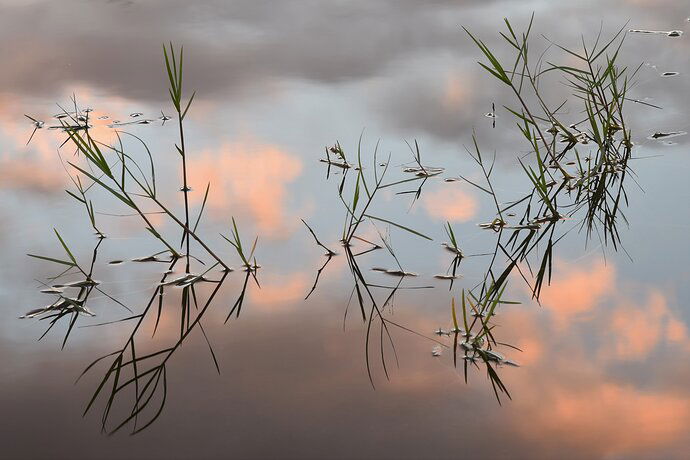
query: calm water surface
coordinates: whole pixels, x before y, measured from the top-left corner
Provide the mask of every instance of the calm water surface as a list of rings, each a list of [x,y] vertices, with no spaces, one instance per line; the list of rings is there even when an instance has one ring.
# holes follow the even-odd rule
[[[662,142],[647,138],[656,132],[689,131],[690,7],[685,1],[479,1],[168,1],[0,1],[0,231],[0,299],[6,319],[0,323],[0,457],[5,458],[635,458],[687,458],[690,447],[690,357],[689,184],[688,135]],[[497,108],[496,128],[484,114],[513,100],[478,68],[479,52],[459,26],[466,26],[496,47],[504,15],[523,28],[535,11],[535,49],[547,46],[540,34],[575,49],[583,36],[620,29],[686,30],[681,37],[628,33],[619,61],[633,68],[642,63],[631,97],[662,107],[663,111],[631,103],[628,115],[636,145],[631,166],[636,175],[628,186],[627,226],[620,226],[624,250],[614,251],[576,229],[557,246],[552,278],[538,305],[517,275],[505,295],[523,304],[503,306],[497,319],[499,339],[523,350],[502,350],[522,366],[499,368],[513,399],[498,404],[484,370],[470,371],[468,385],[448,352],[432,358],[434,342],[397,328],[392,331],[400,365],[388,351],[388,381],[374,346],[371,385],[365,361],[365,327],[355,304],[344,317],[353,284],[344,256],[336,256],[322,273],[318,289],[305,301],[324,256],[300,221],[304,217],[328,246],[337,248],[344,214],[337,192],[338,173],[326,179],[323,149],[338,140],[346,151],[355,152],[360,132],[368,156],[377,143],[395,166],[412,160],[404,141],[417,139],[426,164],[447,168],[442,177],[462,175],[479,181],[479,170],[465,152],[474,131],[485,152],[496,152],[497,193],[507,201],[525,191],[525,176],[515,158],[526,151],[509,113]],[[244,277],[233,272],[203,323],[222,369],[218,376],[202,335],[192,334],[168,365],[168,400],[161,417],[138,436],[100,434],[99,411],[80,416],[99,380],[98,371],[74,386],[75,377],[94,359],[121,346],[130,332],[128,324],[74,329],[64,350],[59,349],[67,327],[60,325],[39,342],[45,323],[17,317],[46,303],[37,280],[55,273],[51,264],[27,258],[26,253],[60,254],[52,229],[59,229],[79,260],[89,260],[96,242],[82,208],[63,191],[70,185],[56,152],[65,134],[43,129],[26,145],[33,128],[24,113],[48,122],[74,94],[82,107],[92,107],[93,136],[113,142],[112,120],[130,121],[132,112],[153,119],[171,112],[160,44],[170,40],[185,46],[185,87],[198,91],[187,125],[192,205],[200,206],[207,181],[212,183],[205,219],[199,228],[223,257],[239,263],[217,234],[229,232],[230,216],[237,217],[244,238],[259,234],[260,289],[251,283],[240,317],[223,324]],[[403,286],[435,286],[424,290],[399,290],[387,315],[397,323],[434,339],[433,330],[451,326],[450,298],[482,281],[485,257],[464,260],[452,290],[432,275],[445,272],[452,258],[442,247],[445,221],[451,222],[466,253],[491,252],[493,236],[476,225],[494,219],[492,200],[465,182],[444,182],[440,177],[430,180],[414,205],[410,195],[382,194],[376,210],[435,239],[431,242],[391,229],[391,241],[404,268],[421,276],[403,280]],[[161,247],[135,219],[98,216],[109,237],[101,243],[96,274],[104,289],[139,311],[164,269],[156,264],[108,265],[107,261],[148,255]],[[159,181],[167,202],[181,202],[175,123],[158,121],[129,129],[147,141],[159,162]],[[102,296],[93,298],[94,318],[80,318],[79,326],[118,319],[128,314]],[[155,339],[141,353],[177,336],[179,317],[171,300]],[[398,282],[369,268],[394,265],[382,250],[361,261],[372,283]],[[155,216],[153,221],[176,241],[180,230]],[[102,213],[123,213],[122,207],[103,196]],[[563,63],[568,57],[551,50]]]

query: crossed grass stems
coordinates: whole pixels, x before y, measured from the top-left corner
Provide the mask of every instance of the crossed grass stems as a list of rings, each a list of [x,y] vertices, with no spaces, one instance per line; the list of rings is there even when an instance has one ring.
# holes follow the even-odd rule
[[[46,307],[30,311],[25,316],[47,321],[49,325],[42,338],[61,320],[69,321],[62,343],[63,349],[80,315],[94,316],[87,303],[94,290],[132,314],[126,318],[87,326],[102,326],[115,323],[135,323],[123,347],[93,361],[79,377],[77,381],[100,363],[110,360],[110,364],[85,408],[85,416],[99,400],[105,400],[101,419],[103,432],[113,433],[129,426],[133,434],[139,432],[152,424],[161,414],[167,399],[167,365],[174,354],[197,327],[205,339],[216,369],[220,370],[213,348],[201,321],[232,269],[197,233],[210,190],[209,182],[195,220],[190,220],[190,213],[187,159],[183,122],[192,104],[195,92],[188,100],[183,101],[183,49],[176,50],[171,43],[164,51],[170,97],[176,112],[180,136],[174,150],[180,155],[185,214],[180,218],[162,201],[156,182],[156,168],[152,152],[141,138],[131,133],[116,130],[117,145],[109,145],[93,138],[90,133],[89,109],[80,109],[74,96],[74,111],[65,110],[57,117],[67,138],[60,148],[69,143],[75,147],[75,158],[67,161],[60,157],[75,190],[67,190],[68,194],[85,207],[92,227],[98,237],[89,266],[81,265],[59,232],[54,230],[65,256],[61,258],[29,254],[65,269],[49,279],[42,292],[56,296],[56,300]],[[93,276],[99,249],[107,237],[98,227],[91,193],[98,189],[105,192],[131,212],[120,216],[139,216],[148,232],[162,245],[163,249],[152,255],[131,260],[135,262],[163,263],[168,265],[140,314],[103,290]],[[179,338],[169,346],[147,354],[137,354],[137,344],[146,337],[154,338],[158,329],[168,288],[181,288]],[[239,316],[251,277],[258,284],[257,273],[259,266],[254,255],[258,238],[253,243],[249,251],[244,248],[236,222],[233,217],[229,236],[221,235],[234,249],[241,261],[245,274],[241,290],[226,319]],[[164,215],[182,231],[178,246],[160,232],[149,218],[153,213]],[[130,138],[139,145],[148,164],[142,165],[125,147],[124,138]],[[214,263],[208,266],[192,253],[192,239]],[[200,287],[203,282],[214,286],[204,301]],[[68,276],[79,276],[81,280],[62,284],[56,282]],[[184,273],[177,277],[171,276],[184,260]],[[144,201],[158,209],[154,212],[145,212]],[[154,319],[153,331],[146,333],[145,326]],[[193,264],[204,268],[202,273],[192,272]],[[217,279],[212,279],[213,270],[223,274]]]
[[[378,142],[372,156],[372,174],[367,175],[362,159],[362,137],[357,146],[356,160],[348,158],[339,142],[326,150],[327,178],[331,176],[331,167],[343,172],[337,192],[346,213],[341,242],[354,285],[347,308],[355,298],[366,326],[365,355],[369,379],[374,386],[370,346],[376,324],[379,328],[379,357],[385,376],[389,377],[386,355],[386,342],[398,360],[390,329],[398,328],[436,342],[438,346],[452,349],[454,366],[462,358],[465,383],[468,378],[468,368],[483,365],[499,404],[502,395],[511,396],[496,370],[500,365],[517,365],[496,350],[501,346],[521,350],[497,340],[494,334],[495,316],[502,305],[516,303],[503,298],[510,277],[517,274],[528,286],[537,303],[543,286],[551,281],[554,246],[573,229],[584,233],[586,243],[596,234],[602,247],[622,248],[618,223],[627,221],[621,208],[629,205],[624,183],[627,176],[633,174],[629,166],[632,150],[631,132],[624,120],[624,108],[628,95],[639,67],[629,70],[616,64],[624,38],[624,27],[604,42],[600,31],[590,46],[582,38],[582,50],[576,52],[551,42],[533,63],[529,47],[534,15],[525,31],[518,36],[509,20],[505,19],[506,31],[500,34],[514,54],[514,59],[506,63],[500,61],[484,42],[465,29],[487,62],[479,62],[480,66],[510,90],[517,106],[503,106],[513,116],[529,150],[517,159],[528,180],[529,193],[504,201],[498,198],[492,179],[496,157],[487,160],[473,134],[471,149],[465,149],[481,171],[482,182],[459,177],[490,197],[495,205],[495,219],[478,226],[496,234],[492,252],[475,255],[491,257],[479,284],[460,290],[460,308],[456,309],[455,296],[451,300],[452,328],[435,332],[440,337],[452,337],[452,345],[412,330],[384,316],[385,308],[391,307],[396,291],[403,289],[426,289],[432,286],[402,286],[403,279],[411,274],[404,270],[390,243],[390,239],[376,225],[382,223],[427,240],[431,238],[396,222],[371,214],[370,210],[379,190],[416,182],[420,184],[417,189],[398,191],[398,195],[413,194],[413,203],[421,196],[423,185],[444,170],[423,165],[418,144],[410,145],[415,167],[403,170],[415,176],[390,182],[384,182],[392,157],[378,164]],[[399,269],[384,271],[400,278],[397,285],[381,285],[370,281],[358,262],[362,256],[385,247]],[[442,244],[454,256],[447,273],[451,291],[461,261],[466,257],[451,224],[447,223],[445,230],[449,242]],[[540,87],[543,78],[554,75],[567,89],[570,97],[556,104],[547,101]],[[574,66],[558,65],[545,60],[546,52],[554,47],[578,63]],[[312,228],[304,221],[318,245],[326,249],[326,259],[307,298],[314,292],[322,272],[336,253],[321,242]],[[365,221],[376,229],[382,244],[367,241],[360,234]],[[354,253],[352,244],[356,240],[370,248]],[[575,102],[575,120],[566,121],[567,111]],[[376,294],[377,290],[387,293],[380,300]],[[569,221],[578,222],[568,228],[565,224]]]

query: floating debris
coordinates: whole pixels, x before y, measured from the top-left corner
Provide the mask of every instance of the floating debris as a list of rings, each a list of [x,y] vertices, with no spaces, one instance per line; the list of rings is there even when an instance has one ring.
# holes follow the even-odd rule
[[[496,119],[497,117],[495,107],[495,103],[492,102],[492,111],[485,114],[485,117],[492,119],[492,128],[495,128],[496,126]]]
[[[479,227],[485,229],[490,229],[496,232],[501,231],[499,230],[507,225],[507,223],[506,222],[499,218],[495,218],[494,220],[488,223],[482,223],[478,224]]]
[[[34,129],[30,136],[28,142],[27,140],[27,145],[30,143],[37,130],[43,128],[45,123],[30,116],[25,114],[25,117],[31,120],[34,127]]]
[[[659,31],[639,29],[631,29],[627,32],[631,33],[650,34],[665,35],[669,37],[680,37],[684,32],[679,30],[663,31]]]
[[[479,350],[480,355],[487,361],[491,361],[495,362],[499,365],[507,365],[515,367],[519,367],[519,364],[516,362],[508,359],[504,356],[496,351],[487,349],[482,349],[484,350]]]
[[[92,287],[100,284],[100,282],[95,280],[89,279],[84,279],[86,280],[77,281],[69,283],[63,284],[56,284],[51,287],[55,288],[75,288]]]
[[[506,228],[518,230],[524,230],[522,229],[533,230],[539,230],[543,224],[557,221],[564,219],[560,216],[555,217],[551,216],[545,216],[540,218],[535,218],[524,224],[520,224],[516,225],[508,226]]]
[[[469,331],[466,331],[460,330],[461,336],[467,340],[471,340],[475,338],[475,335]],[[484,342],[480,340],[480,342],[481,342],[483,343]]]
[[[437,345],[432,350],[432,356],[434,357],[438,357],[442,356],[442,347]]]
[[[132,262],[170,262],[173,260],[167,259],[162,259],[158,257],[158,253],[153,255],[135,258],[131,259]]]
[[[463,255],[462,251],[454,246],[446,242],[441,243],[441,245],[448,251],[458,256],[462,257]]]
[[[499,353],[492,350],[484,349],[486,350],[481,350],[481,353],[485,355],[486,359],[489,361],[495,361],[499,362],[505,360],[505,357]]]
[[[379,267],[373,267],[371,270],[387,274],[393,276],[403,277],[407,276],[414,277],[420,276],[416,273],[403,271],[404,270],[394,269],[387,269]]]
[[[18,318],[22,319],[38,317],[43,314],[55,311],[59,311],[62,313],[75,313],[87,316],[96,316],[93,312],[83,305],[84,299],[77,299],[62,297],[52,304],[41,308],[31,310]]]
[[[67,132],[75,132],[77,131],[90,129],[93,126],[89,124],[85,124],[83,125],[78,124],[76,125],[56,125],[50,126],[46,129],[53,130],[61,130]]]
[[[259,264],[258,264],[254,263],[256,264],[244,265],[243,267],[243,271],[251,273],[252,272],[254,272],[263,267]]]
[[[622,126],[619,125],[615,123],[612,123],[609,127],[609,131],[610,133],[614,133],[623,129]]]
[[[31,120],[33,125],[35,129],[40,129],[44,127],[45,123],[44,121],[41,121],[34,118],[30,116],[25,114],[25,118],[26,117]]]
[[[434,278],[444,280],[451,280],[458,279],[462,277],[462,275],[456,275],[442,274],[441,274],[434,275]]]
[[[332,166],[338,167],[344,169],[348,169],[352,167],[350,164],[345,161],[339,162],[341,161],[337,161],[326,159],[320,159],[319,161],[323,163],[326,163]]]
[[[436,167],[430,167],[422,166],[420,167],[408,167],[403,169],[403,172],[408,173],[413,173],[419,177],[430,177],[435,176],[444,172],[446,168]]]
[[[114,128],[117,126],[122,126],[135,125],[133,124],[140,125],[146,125],[150,124],[156,120],[148,119],[143,119],[141,120],[135,120],[127,122],[122,122],[118,120],[114,120],[111,124],[108,125],[109,128]]]
[[[663,72],[661,75],[661,77],[671,77],[680,75],[680,72],[672,71],[666,71],[668,72]]]
[[[473,351],[475,347],[473,343],[464,341],[460,343],[459,342],[459,347],[466,351]]]
[[[673,131],[669,132],[656,132],[647,138],[653,140],[664,139],[681,136],[687,134],[687,132],[683,131]]]
[[[159,284],[159,286],[166,286],[173,285],[179,287],[186,287],[190,286],[195,283],[200,282],[212,282],[208,279],[202,275],[194,274],[189,273],[172,280],[164,282]]]
[[[528,223],[526,224],[520,224],[516,225],[508,226],[505,228],[516,230],[538,230],[542,227],[540,223]]]

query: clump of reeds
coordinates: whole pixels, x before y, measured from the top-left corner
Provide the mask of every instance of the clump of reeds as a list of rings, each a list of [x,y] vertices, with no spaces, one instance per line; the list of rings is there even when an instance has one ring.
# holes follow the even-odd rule
[[[30,311],[25,316],[51,320],[47,332],[62,318],[69,318],[68,329],[63,341],[64,346],[80,315],[95,315],[87,306],[91,292],[96,290],[129,311],[132,315],[115,321],[90,325],[94,326],[133,321],[131,333],[121,348],[96,360],[86,368],[82,375],[104,360],[110,360],[110,364],[85,409],[85,415],[101,396],[106,400],[102,416],[102,430],[112,433],[130,425],[134,434],[149,426],[161,413],[167,397],[167,365],[175,352],[194,330],[199,330],[207,343],[216,369],[220,372],[217,359],[202,323],[202,319],[232,269],[199,233],[198,229],[209,194],[210,183],[207,188],[196,218],[192,222],[189,195],[187,151],[184,133],[184,121],[196,94],[185,100],[183,90],[183,49],[176,50],[171,44],[164,51],[170,98],[175,109],[179,136],[174,150],[179,154],[185,215],[179,217],[162,201],[156,179],[156,163],[153,155],[142,138],[124,131],[116,130],[117,144],[110,145],[91,137],[88,115],[90,109],[80,110],[74,97],[74,110],[57,116],[62,131],[68,135],[64,144],[72,143],[79,157],[65,162],[65,168],[76,190],[66,192],[85,207],[92,227],[99,238],[88,269],[79,262],[61,235],[54,230],[67,257],[32,256],[67,268],[49,281],[53,283],[43,291],[58,298],[47,307]],[[152,262],[165,263],[167,267],[143,308],[138,314],[102,289],[92,278],[99,248],[106,236],[97,225],[93,201],[90,197],[95,188],[105,192],[128,210],[129,214],[140,218],[143,226],[161,245],[161,250],[149,256],[132,259],[137,262]],[[147,320],[155,321],[151,335],[156,335],[164,305],[164,297],[169,287],[181,288],[179,339],[168,347],[145,354],[137,353],[137,343]],[[232,217],[231,237],[222,236],[238,255],[246,272],[244,283],[237,300],[227,316],[239,315],[244,300],[249,278],[255,278],[259,266],[254,255],[257,243],[256,238],[249,253],[245,252],[236,222]],[[150,218],[151,212],[145,211],[151,205],[178,227],[182,234],[179,245],[159,231]],[[203,262],[192,253],[194,243],[214,262],[200,273],[193,272],[193,261]],[[142,165],[125,145],[123,138],[131,138],[139,144],[148,164]],[[206,299],[201,298],[197,288],[202,282],[216,285]],[[76,274],[82,278],[78,281],[64,284],[55,283],[60,278]],[[184,272],[176,277],[172,276],[180,261],[184,261]],[[216,280],[210,273],[217,267],[222,267],[222,275]],[[112,408],[130,398],[129,408]],[[113,427],[108,423],[114,414],[118,419]],[[76,296],[65,292],[77,290]]]
[[[543,54],[533,63],[530,49],[533,16],[525,32],[518,34],[506,18],[507,31],[501,35],[515,55],[511,62],[502,63],[483,41],[465,29],[489,63],[479,63],[487,72],[509,88],[518,106],[503,106],[516,120],[519,131],[529,149],[528,154],[518,160],[528,180],[529,193],[500,200],[492,181],[496,156],[487,162],[475,137],[467,152],[480,168],[483,178],[481,182],[459,177],[489,196],[495,205],[495,218],[478,226],[497,233],[493,251],[474,255],[489,256],[490,261],[480,283],[462,291],[463,328],[459,327],[454,300],[452,308],[453,328],[449,333],[440,328],[437,335],[454,335],[453,355],[456,365],[459,350],[462,354],[466,381],[468,366],[483,363],[499,403],[501,392],[511,397],[496,371],[496,365],[517,365],[496,351],[497,346],[511,346],[495,340],[492,321],[500,305],[514,303],[502,299],[509,280],[514,272],[530,286],[533,296],[538,301],[542,287],[550,282],[555,246],[571,229],[562,230],[563,223],[581,216],[580,227],[586,230],[587,241],[594,233],[616,250],[620,245],[619,220],[626,221],[621,208],[627,201],[624,185],[632,150],[631,132],[624,117],[624,108],[636,69],[631,71],[617,63],[623,40],[623,28],[605,42],[600,31],[591,46],[583,41],[582,50],[574,51],[555,44],[550,44],[578,61],[578,66],[565,66],[546,62]],[[383,337],[385,331],[394,350],[388,325],[422,335],[390,320],[382,314],[406,274],[391,246],[379,231],[381,239],[400,269],[379,271],[402,276],[397,286],[381,286],[369,281],[358,263],[358,257],[381,247],[358,236],[362,224],[384,223],[426,239],[431,238],[395,221],[371,214],[369,210],[379,190],[421,180],[420,188],[396,194],[413,193],[417,199],[426,180],[443,172],[443,168],[433,168],[422,165],[419,144],[409,145],[415,166],[403,169],[414,177],[383,183],[391,160],[381,163],[382,173],[378,174],[377,145],[373,153],[373,181],[367,179],[359,138],[356,161],[349,161],[340,143],[327,150],[328,178],[331,166],[339,166],[342,171],[338,194],[346,215],[341,238],[354,283],[350,299],[356,299],[366,324],[366,361],[370,380],[372,375],[369,357],[369,346],[372,321],[379,321],[381,360],[387,377]],[[444,230],[450,240],[443,246],[454,255],[448,273],[436,277],[450,280],[451,291],[460,263],[466,256],[460,247],[459,239],[449,222]],[[555,105],[548,103],[540,87],[541,79],[555,75],[570,91],[570,99]],[[574,102],[580,108],[581,118],[566,121],[561,109]],[[326,249],[328,258],[320,269],[309,295],[314,291],[320,275],[334,253],[319,241],[313,230],[309,228],[317,243]],[[370,244],[369,249],[354,254],[350,247],[354,239]],[[390,290],[383,303],[377,300],[371,288]],[[350,189],[345,185],[351,174],[357,174]],[[337,160],[330,160],[329,151],[337,155]],[[435,349],[433,356],[441,356],[441,351]],[[521,211],[516,223],[510,221]]]

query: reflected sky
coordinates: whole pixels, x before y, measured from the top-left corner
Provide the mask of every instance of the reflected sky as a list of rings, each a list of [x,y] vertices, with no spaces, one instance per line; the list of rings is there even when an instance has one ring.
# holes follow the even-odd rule
[[[689,446],[690,396],[687,386],[690,345],[688,299],[688,136],[675,137],[671,146],[647,137],[658,131],[689,131],[689,6],[680,1],[582,1],[556,7],[549,1],[267,1],[0,1],[0,33],[3,70],[0,74],[0,297],[8,319],[0,324],[0,406],[9,416],[0,420],[1,458],[214,458],[231,455],[241,458],[454,458],[465,455],[493,458],[684,458]],[[524,350],[508,352],[522,367],[501,369],[514,400],[497,404],[484,372],[472,372],[467,386],[448,353],[432,358],[432,342],[397,329],[393,334],[400,361],[387,382],[379,363],[374,368],[375,391],[368,381],[364,357],[364,328],[355,310],[344,317],[351,288],[345,257],[336,256],[323,273],[318,290],[304,302],[323,257],[299,219],[305,218],[329,247],[337,248],[344,216],[337,194],[338,171],[327,181],[322,159],[324,147],[338,140],[352,153],[364,128],[363,149],[370,153],[378,140],[395,165],[413,160],[405,141],[418,140],[426,164],[446,167],[443,177],[481,177],[465,150],[474,132],[483,148],[497,154],[498,193],[507,200],[525,190],[524,177],[514,158],[525,151],[515,134],[513,118],[500,106],[511,103],[505,91],[479,71],[478,52],[459,26],[464,24],[496,47],[503,16],[524,25],[534,10],[536,31],[570,47],[603,28],[610,32],[620,27],[687,32],[679,38],[629,33],[620,59],[632,67],[642,63],[633,96],[664,109],[630,105],[637,186],[629,187],[628,228],[622,234],[626,252],[605,252],[576,229],[558,248],[551,285],[544,288],[539,306],[516,278],[509,296],[524,303],[505,307],[498,317],[501,339]],[[89,258],[95,242],[83,212],[63,191],[69,184],[56,150],[65,134],[43,128],[27,146],[32,127],[24,113],[48,121],[74,93],[83,107],[93,107],[94,136],[108,143],[115,139],[108,124],[140,111],[155,123],[127,128],[144,138],[158,157],[164,200],[181,210],[174,140],[177,126],[156,119],[170,113],[161,48],[170,39],[185,46],[185,86],[199,91],[187,123],[193,206],[200,206],[207,183],[211,182],[206,218],[199,227],[226,258],[233,254],[216,234],[229,231],[230,215],[237,217],[245,237],[259,235],[260,288],[251,284],[241,318],[222,325],[242,279],[234,273],[205,325],[220,361],[221,375],[216,374],[202,337],[193,337],[170,364],[170,399],[160,420],[141,436],[99,435],[98,416],[80,417],[96,378],[71,385],[88,361],[121,345],[128,328],[79,328],[61,352],[62,330],[37,343],[43,324],[14,318],[46,302],[35,281],[51,274],[49,266],[26,258],[25,253],[51,254],[56,250],[53,227],[67,237],[78,258]],[[426,335],[450,324],[450,296],[479,282],[486,259],[467,258],[453,290],[432,275],[445,272],[452,258],[440,246],[445,221],[451,221],[468,254],[490,251],[491,235],[475,226],[494,217],[490,199],[464,182],[431,179],[418,201],[385,192],[376,208],[435,238],[429,243],[392,231],[391,240],[405,269],[421,274],[407,285],[434,285],[434,290],[408,290],[396,295],[392,319]],[[99,216],[110,237],[103,243],[98,279],[128,305],[140,305],[163,269],[144,265],[108,266],[105,261],[147,255],[159,248],[134,219]],[[103,299],[95,299],[96,323],[123,315]],[[163,316],[161,342],[173,337],[178,326],[174,317]],[[178,240],[179,230],[152,215],[154,226]],[[392,264],[382,253],[367,257],[366,268]],[[117,204],[106,200],[99,213],[123,212]],[[496,129],[484,115],[494,102],[497,107]],[[370,272],[372,280],[391,282],[384,274]],[[548,94],[558,98],[558,84],[552,84]],[[379,238],[371,227],[366,238]],[[564,60],[553,48],[548,55]]]

